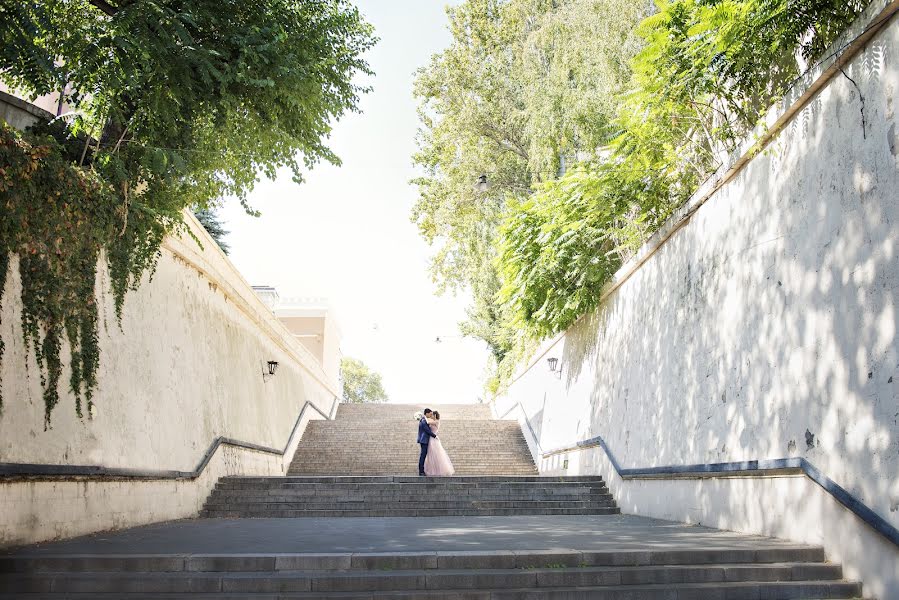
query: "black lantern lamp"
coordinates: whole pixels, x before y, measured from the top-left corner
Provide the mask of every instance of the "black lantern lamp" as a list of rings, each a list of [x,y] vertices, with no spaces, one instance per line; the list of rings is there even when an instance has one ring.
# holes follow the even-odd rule
[[[275,373],[278,367],[279,363],[276,361],[271,360],[267,362],[268,371],[268,375],[273,376]]]
[[[557,363],[559,363],[559,359],[555,357],[549,357],[547,360],[550,372],[556,374],[561,380],[561,366]]]

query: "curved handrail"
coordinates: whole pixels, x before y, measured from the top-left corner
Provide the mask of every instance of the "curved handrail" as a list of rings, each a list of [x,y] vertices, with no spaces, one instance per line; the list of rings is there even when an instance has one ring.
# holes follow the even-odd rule
[[[264,446],[223,436],[216,437],[204,453],[196,468],[192,471],[138,469],[92,465],[69,465],[18,463],[0,463],[0,481],[12,479],[34,479],[53,480],[64,478],[78,478],[84,480],[113,480],[126,479],[149,480],[193,480],[200,476],[220,447],[226,445],[284,457],[289,450],[307,409],[311,407],[325,419],[332,421],[339,399],[335,396],[328,414],[326,414],[314,404],[307,400],[301,409],[283,450]]]
[[[650,479],[661,480],[711,478],[764,477],[773,475],[802,474],[810,479],[892,544],[899,548],[899,530],[804,458],[798,457],[731,462],[632,468],[622,467],[601,435],[566,446],[540,451],[541,458],[599,447],[604,451],[616,473],[624,480]],[[517,406],[525,416],[525,422],[539,449],[539,440],[535,435],[523,406],[518,402],[502,416],[509,415]]]

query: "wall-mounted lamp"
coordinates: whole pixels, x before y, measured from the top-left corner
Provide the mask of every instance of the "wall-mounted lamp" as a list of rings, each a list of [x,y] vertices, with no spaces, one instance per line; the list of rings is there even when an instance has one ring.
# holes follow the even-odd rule
[[[271,361],[267,361],[268,375],[273,376],[274,375],[279,365],[278,361],[273,361],[269,360]]]
[[[490,185],[487,178],[487,174],[483,174],[479,176],[475,185],[475,189],[480,192],[485,192],[489,189]]]
[[[562,370],[559,364],[559,359],[555,357],[551,357],[547,359],[550,372],[556,374],[561,380],[561,374]]]

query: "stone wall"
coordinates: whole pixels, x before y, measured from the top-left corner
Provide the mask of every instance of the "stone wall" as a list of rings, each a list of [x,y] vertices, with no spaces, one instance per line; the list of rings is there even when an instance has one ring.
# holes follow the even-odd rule
[[[105,270],[99,270],[101,359],[93,418],[77,419],[72,395],[67,390],[68,373],[62,375],[61,401],[52,414],[52,428],[45,432],[39,371],[32,354],[22,344],[20,290],[17,262],[13,260],[3,299],[0,330],[6,348],[0,371],[4,402],[0,423],[0,464],[74,465],[159,471],[194,471],[217,437],[285,451],[283,456],[235,446],[220,446],[199,478],[170,481],[16,481],[0,478],[0,545],[24,543],[195,515],[218,476],[229,474],[284,474],[306,421],[330,413],[337,394],[337,383],[256,295],[198,223],[187,214],[192,231],[203,243],[202,249],[190,237],[166,239],[156,274],[127,296],[121,326],[117,325]],[[280,362],[274,377],[263,373],[267,360]],[[319,410],[307,410],[294,436],[290,436],[307,402]]]
[[[622,467],[633,468],[803,457],[894,526],[899,526],[899,343],[897,337],[899,286],[899,133],[895,112],[899,107],[899,20],[894,18],[829,80],[823,67],[811,75],[771,114],[785,123],[760,155],[738,157],[618,274],[599,307],[558,338],[548,341],[495,405],[496,414],[526,419],[543,474],[604,474],[623,511],[824,544],[829,556],[845,564],[848,576],[864,579],[867,597],[899,598],[899,551],[806,477],[622,481],[600,447],[542,457],[542,452],[601,435]],[[840,47],[878,20],[893,3],[877,1],[836,47]],[[546,358],[558,357],[562,377],[549,372]],[[802,93],[824,86],[806,102]]]

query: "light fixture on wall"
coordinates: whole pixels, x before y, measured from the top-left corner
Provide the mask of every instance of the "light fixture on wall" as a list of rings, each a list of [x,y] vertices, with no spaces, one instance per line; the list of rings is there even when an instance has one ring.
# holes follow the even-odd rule
[[[279,364],[277,361],[267,360],[268,375],[273,376],[277,370]]]
[[[555,357],[549,357],[547,360],[550,372],[556,374],[561,380],[561,374],[562,370],[559,364],[559,359]]]

